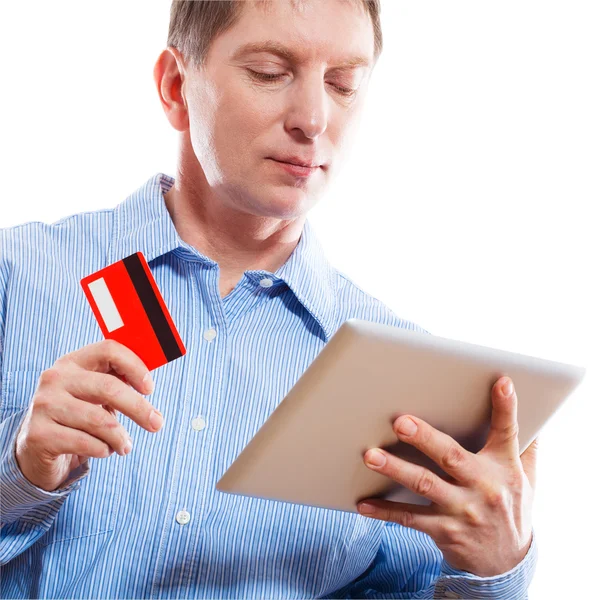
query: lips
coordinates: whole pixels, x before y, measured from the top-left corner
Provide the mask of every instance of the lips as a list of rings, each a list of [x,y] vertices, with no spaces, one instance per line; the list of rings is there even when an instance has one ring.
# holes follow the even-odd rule
[[[291,175],[295,177],[303,178],[307,178],[319,171],[320,167],[307,167],[275,159],[269,159],[276,165]]]
[[[276,157],[269,157],[274,160],[298,166],[310,168],[314,168],[318,167],[323,166],[321,162],[317,160],[313,159],[308,159],[295,156],[278,156]]]

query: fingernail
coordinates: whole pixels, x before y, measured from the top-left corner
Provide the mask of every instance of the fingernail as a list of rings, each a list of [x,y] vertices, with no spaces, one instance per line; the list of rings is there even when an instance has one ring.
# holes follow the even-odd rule
[[[128,454],[131,451],[132,447],[132,443],[131,439],[128,439],[126,442],[124,449],[124,454]]]
[[[154,383],[152,379],[151,373],[147,373],[144,377],[143,382],[143,384],[148,391],[148,395],[154,391]]]
[[[414,435],[417,430],[417,426],[415,422],[411,419],[408,418],[403,420],[398,424],[397,429],[401,434],[408,436]]]
[[[371,450],[368,455],[366,459],[368,464],[377,467],[381,467],[385,464],[386,460],[385,455],[381,452],[377,450]]]
[[[366,503],[361,503],[358,505],[358,509],[361,514],[366,515],[374,514],[375,512],[375,508],[372,504]]]
[[[153,410],[150,416],[150,422],[153,428],[156,430],[160,429],[163,423],[163,418],[160,412]]]
[[[513,384],[511,380],[508,380],[502,387],[503,394],[507,397],[511,396],[514,390]]]

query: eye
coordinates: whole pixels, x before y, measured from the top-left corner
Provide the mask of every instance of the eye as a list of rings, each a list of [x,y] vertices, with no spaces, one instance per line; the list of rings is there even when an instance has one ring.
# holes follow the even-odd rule
[[[349,96],[353,96],[356,92],[357,91],[350,88],[347,88],[335,85],[334,86],[335,88],[339,90],[342,94]]]
[[[259,79],[271,81],[277,80],[284,75],[282,74],[262,73],[251,70],[248,71],[254,76]]]
[[[260,80],[267,81],[277,81],[286,74],[278,74],[257,72],[249,69],[248,71],[252,74],[252,76]],[[357,92],[351,88],[347,88],[333,84],[332,84],[340,93],[346,96],[351,96]]]

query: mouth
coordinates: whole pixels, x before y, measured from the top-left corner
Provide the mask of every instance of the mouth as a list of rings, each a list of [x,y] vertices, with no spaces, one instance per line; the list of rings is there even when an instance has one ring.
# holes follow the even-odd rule
[[[295,155],[281,155],[280,154],[281,158],[273,157],[267,157],[278,162],[282,162],[293,165],[308,168],[326,168],[327,165],[323,163],[315,157],[308,158],[302,157]]]
[[[281,161],[271,157],[267,158],[271,160],[276,164],[282,167],[286,171],[290,174],[299,177],[308,177],[322,168],[322,165],[316,166],[305,166],[297,164],[284,161]]]

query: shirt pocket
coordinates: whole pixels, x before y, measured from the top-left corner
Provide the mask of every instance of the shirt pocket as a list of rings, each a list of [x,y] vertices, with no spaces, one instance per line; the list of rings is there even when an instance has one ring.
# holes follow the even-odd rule
[[[50,529],[38,542],[43,546],[57,542],[110,532],[114,529],[120,501],[120,494],[123,469],[123,458],[114,453],[110,457],[101,459],[95,458],[88,458],[90,468],[89,473],[78,481],[79,487],[71,491],[62,505]],[[2,421],[16,412],[28,407],[35,393],[42,371],[19,370],[4,372],[2,386],[2,398],[0,404],[0,416]],[[33,513],[31,517],[23,517],[25,521],[38,518]],[[117,412],[117,417],[121,421],[122,415]]]

